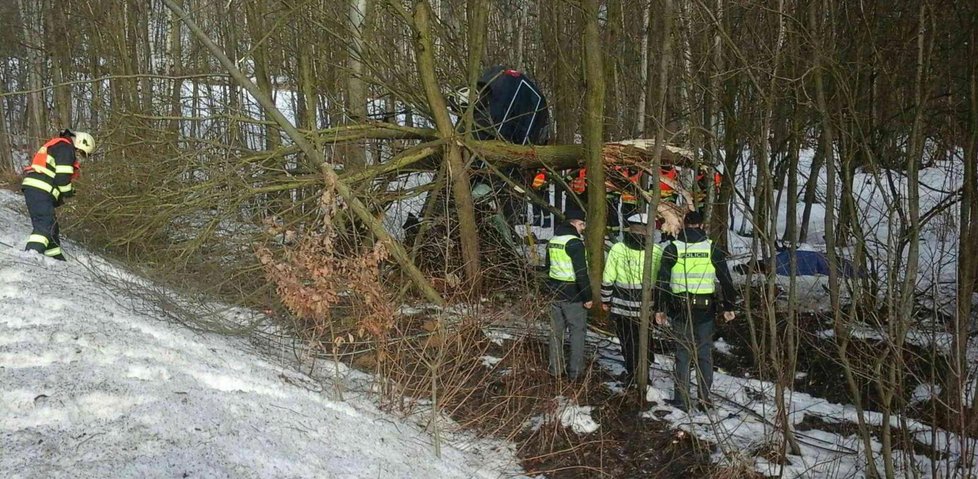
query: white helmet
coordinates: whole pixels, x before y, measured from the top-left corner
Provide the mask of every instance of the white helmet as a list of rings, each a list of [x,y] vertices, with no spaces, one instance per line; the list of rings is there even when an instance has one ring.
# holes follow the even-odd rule
[[[639,213],[631,215],[627,218],[627,222],[633,224],[648,225],[648,219],[646,213]]]
[[[462,87],[451,93],[452,94],[453,99],[457,105],[461,108],[467,108],[469,104],[470,100],[470,89],[467,87]]]
[[[76,149],[83,151],[86,155],[90,155],[95,150],[95,144],[93,136],[86,132],[74,132],[73,140],[73,144]]]

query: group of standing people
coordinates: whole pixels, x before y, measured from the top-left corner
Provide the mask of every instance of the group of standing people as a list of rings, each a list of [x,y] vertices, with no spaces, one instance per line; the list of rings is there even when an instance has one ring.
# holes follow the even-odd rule
[[[547,247],[548,282],[555,296],[551,311],[552,326],[549,341],[549,373],[558,377],[566,374],[571,381],[580,378],[584,370],[584,351],[588,312],[599,299],[601,309],[610,313],[621,347],[625,368],[624,381],[632,383],[638,370],[640,322],[646,243],[655,240],[647,235],[649,217],[644,214],[630,215],[623,239],[608,250],[599,297],[593,294],[588,277],[588,260],[581,235],[586,227],[584,213],[570,210],[565,216],[565,222],[558,225]],[[653,312],[655,324],[668,328],[675,343],[675,388],[671,404],[684,411],[713,408],[709,394],[713,376],[712,351],[716,317],[720,313],[726,322],[734,319],[733,305],[736,293],[726,263],[725,253],[710,240],[703,228],[703,216],[698,210],[686,214],[683,230],[674,238],[663,237],[663,241],[652,245]],[[690,368],[696,368],[698,400],[690,398]],[[565,337],[569,337],[569,357],[565,358],[564,349]],[[648,358],[651,364],[653,357],[649,350]]]

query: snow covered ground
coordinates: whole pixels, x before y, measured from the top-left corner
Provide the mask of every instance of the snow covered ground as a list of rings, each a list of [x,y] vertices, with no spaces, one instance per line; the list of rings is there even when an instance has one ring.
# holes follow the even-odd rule
[[[954,200],[963,183],[964,160],[961,151],[952,152],[950,160],[938,162],[919,171],[919,207],[922,220],[920,231],[919,270],[916,280],[916,290],[940,299],[935,306],[948,310],[954,294],[954,284],[956,280],[959,204]],[[908,179],[901,171],[884,170],[870,171],[858,169],[853,176],[853,187],[859,227],[864,231],[866,241],[860,244],[870,258],[869,271],[885,285],[888,270],[900,259],[904,263],[900,267],[904,270],[908,250],[896,248],[895,238],[900,234],[901,223],[897,208],[907,209]],[[750,220],[753,198],[751,193],[756,181],[755,167],[748,152],[742,159],[735,183],[748,202],[735,198],[729,235],[731,256],[743,260],[751,256]],[[818,172],[816,202],[813,206],[807,237],[801,239],[800,250],[825,251],[824,228],[824,201],[828,182],[824,168]],[[778,191],[774,193],[778,201],[778,237],[782,236],[787,226],[787,201],[796,201],[798,224],[802,219],[804,200],[788,198],[787,191]],[[807,181],[815,151],[807,149],[800,152],[799,167],[800,183]],[[824,280],[815,284],[802,284],[800,293],[814,300],[828,295],[821,290]],[[840,245],[840,255],[852,258],[856,244]],[[787,277],[778,277],[779,286],[787,287]]]
[[[689,415],[666,404],[673,391],[673,356],[657,354],[646,399],[654,404],[643,416],[650,419],[667,421],[676,428],[718,446],[713,459],[720,464],[736,460],[753,462],[756,470],[764,475],[792,478],[856,478],[865,476],[863,444],[857,435],[840,433],[817,428],[796,432],[801,454],[787,456],[787,463],[781,466],[755,454],[778,442],[778,431],[774,426],[777,412],[774,399],[774,383],[755,379],[732,376],[719,371],[715,373],[712,395],[718,409],[710,414],[695,412]],[[957,469],[963,464],[978,464],[978,440],[971,438],[963,439],[952,433],[909,419],[902,425],[899,418],[891,417],[890,422],[894,428],[905,428],[912,439],[922,445],[930,446],[944,458],[936,461],[911,451],[898,451],[893,454],[899,477],[941,478],[948,477],[968,477],[976,471]],[[801,423],[807,416],[831,425],[846,424],[853,426],[858,421],[854,406],[838,404],[800,392],[786,391],[785,397],[789,412],[788,416],[793,425]],[[613,374],[623,372],[617,340],[611,339],[597,344],[600,365]],[[883,414],[868,410],[865,415],[867,424],[874,426],[882,425]],[[872,445],[879,470],[883,470],[880,441],[874,438]],[[727,345],[721,337],[717,349],[723,351]],[[967,445],[969,458],[961,457]]]
[[[467,438],[442,444],[441,457],[435,455],[431,437],[421,426],[378,411],[369,395],[347,390],[341,399],[335,395],[335,383],[359,374],[337,366],[347,377],[318,381],[257,352],[245,339],[195,332],[145,312],[153,308],[130,308],[122,305],[139,303],[138,298],[127,301],[100,281],[95,269],[116,277],[131,277],[70,242],[65,247],[71,261],[64,263],[20,251],[31,227],[22,212],[20,195],[0,189],[0,250],[0,478],[86,477],[426,478],[494,478],[520,475],[516,460],[510,445]]]

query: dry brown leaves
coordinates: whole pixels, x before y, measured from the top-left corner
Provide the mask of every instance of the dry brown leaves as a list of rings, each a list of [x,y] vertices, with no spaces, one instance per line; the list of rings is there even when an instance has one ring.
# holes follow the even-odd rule
[[[255,249],[266,276],[275,286],[281,302],[300,322],[300,331],[306,339],[319,344],[332,343],[332,336],[350,331],[336,331],[335,322],[342,321],[345,325],[353,324],[357,335],[377,340],[386,338],[392,326],[396,310],[382,281],[381,266],[388,258],[388,252],[382,243],[375,243],[372,247],[340,252],[337,247],[336,234],[329,220],[339,206],[331,192],[326,191],[320,203],[325,213],[322,227],[301,235],[294,246],[274,250],[265,244]],[[271,221],[267,225],[270,233],[290,235],[288,231],[276,231],[276,226]]]

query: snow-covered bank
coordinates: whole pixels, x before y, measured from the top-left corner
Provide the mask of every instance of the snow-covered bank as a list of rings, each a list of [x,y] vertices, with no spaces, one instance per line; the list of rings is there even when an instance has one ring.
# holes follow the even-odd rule
[[[456,445],[443,444],[441,458],[435,456],[431,437],[419,426],[380,412],[368,396],[349,391],[341,401],[319,382],[254,354],[246,341],[212,334],[199,334],[147,314],[128,309],[84,267],[97,259],[71,243],[65,248],[72,261],[62,263],[19,251],[30,230],[28,219],[19,212],[20,196],[0,189],[0,241],[12,246],[0,245],[0,477],[302,477],[491,478],[510,477],[519,473],[511,448],[498,443],[474,441]]]
[[[785,464],[776,464],[760,453],[779,443],[774,383],[731,375],[719,370],[715,373],[712,394],[717,410],[709,414],[698,412],[688,414],[668,405],[665,401],[672,397],[674,358],[668,354],[656,354],[646,399],[654,405],[642,415],[647,419],[667,422],[677,429],[717,446],[712,459],[719,464],[743,461],[765,476],[796,478],[857,478],[866,475],[864,447],[859,436],[851,432],[858,420],[854,405],[833,403],[823,398],[789,390],[785,392],[785,401],[801,454],[786,454]],[[908,438],[922,448],[912,451],[894,447],[895,477],[939,478],[948,477],[971,477],[978,462],[978,439],[961,437],[948,431],[930,426],[914,419],[890,416],[889,422],[896,429],[905,429]],[[613,339],[596,343],[599,365],[613,374],[623,371],[617,341]],[[871,443],[879,470],[883,471],[882,442],[875,433]],[[864,419],[868,425],[878,427],[883,423],[884,415],[876,411],[865,411]],[[978,343],[969,344],[969,355],[978,354]],[[729,345],[718,340],[717,349],[729,351]],[[931,455],[922,454],[926,450],[934,451]],[[694,391],[697,382],[691,381]],[[919,395],[928,396],[928,390]]]

